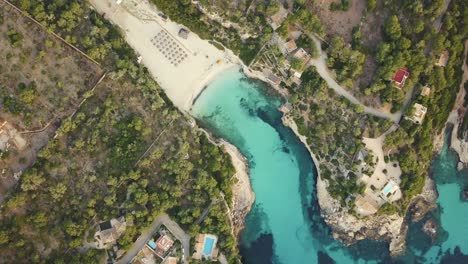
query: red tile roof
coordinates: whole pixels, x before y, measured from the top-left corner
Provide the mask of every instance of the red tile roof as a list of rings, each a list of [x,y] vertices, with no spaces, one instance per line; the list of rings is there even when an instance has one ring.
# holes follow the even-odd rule
[[[393,80],[399,87],[403,86],[406,79],[407,78],[409,77],[409,72],[408,72],[406,67],[403,68],[398,70],[393,78]]]

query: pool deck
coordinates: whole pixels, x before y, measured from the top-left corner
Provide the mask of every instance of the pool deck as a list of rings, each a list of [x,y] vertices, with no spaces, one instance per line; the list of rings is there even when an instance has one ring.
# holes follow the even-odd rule
[[[200,260],[203,258],[206,259],[216,260],[218,255],[218,249],[216,248],[217,240],[217,236],[209,234],[199,234],[197,237],[195,247],[195,251],[192,257],[195,259]]]

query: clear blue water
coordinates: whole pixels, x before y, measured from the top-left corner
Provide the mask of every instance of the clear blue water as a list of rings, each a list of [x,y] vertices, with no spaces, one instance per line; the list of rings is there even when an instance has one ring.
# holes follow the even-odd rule
[[[435,181],[439,195],[437,202],[439,207],[428,215],[419,223],[411,224],[407,237],[409,249],[407,255],[401,259],[407,261],[416,260],[420,263],[438,263],[442,262],[451,263],[468,263],[468,256],[456,255],[457,250],[464,254],[468,254],[468,202],[464,202],[461,197],[461,191],[468,188],[468,170],[457,171],[458,156],[449,149],[449,134],[446,134],[443,148],[440,154],[436,156],[432,163],[432,176]],[[434,241],[420,231],[423,223],[430,218],[435,219],[438,224],[438,236]]]
[[[246,219],[246,228],[242,234],[240,248],[244,263],[283,263],[287,264],[304,263],[389,263],[394,261],[388,255],[387,244],[383,242],[363,241],[351,247],[344,247],[332,238],[329,229],[322,220],[315,193],[315,168],[308,152],[292,131],[284,126],[281,121],[282,114],[277,110],[281,103],[277,98],[266,94],[264,85],[246,78],[236,67],[218,76],[201,95],[194,104],[192,114],[207,128],[217,136],[224,138],[236,146],[248,158],[252,187],[256,195],[255,204]],[[420,247],[428,240],[424,237],[415,241],[414,246],[410,245],[409,253],[398,260],[410,263],[422,260],[424,264],[423,256],[428,257],[429,249],[436,248],[431,244],[425,248]],[[444,248],[450,248],[467,242],[462,236],[455,235],[450,245],[443,241]],[[450,208],[447,204],[454,202],[446,198],[442,189],[439,201],[441,208]],[[417,223],[410,226],[410,231],[418,235],[423,232],[417,232]],[[451,233],[450,228],[443,225],[444,229]],[[441,217],[442,222],[449,222]],[[460,206],[467,206],[460,202]],[[456,210],[467,209],[463,207]]]
[[[393,187],[394,186],[389,184],[384,188],[383,193],[385,196],[392,190]]]
[[[156,249],[157,247],[156,243],[152,240],[151,239],[148,243],[148,244],[152,249]]]
[[[203,254],[207,256],[211,256],[213,248],[214,242],[215,241],[214,239],[209,237],[205,237],[203,252]]]

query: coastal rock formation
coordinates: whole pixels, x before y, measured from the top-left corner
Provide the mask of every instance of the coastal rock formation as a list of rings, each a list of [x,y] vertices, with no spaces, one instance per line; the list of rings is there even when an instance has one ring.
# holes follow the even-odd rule
[[[327,224],[332,228],[334,238],[341,241],[346,245],[350,245],[360,240],[367,239],[390,241],[390,254],[397,255],[405,250],[405,238],[407,227],[403,218],[397,214],[391,215],[377,215],[370,217],[360,219],[345,211],[340,211],[339,208],[341,207],[337,200],[332,198],[326,188],[328,184],[319,177],[317,179],[317,194],[322,216]]]
[[[236,172],[234,176],[236,178],[236,182],[233,186],[233,200],[228,205],[230,208],[229,213],[234,235],[237,237],[245,226],[245,218],[250,211],[255,199],[255,194],[253,191],[251,186],[247,160],[236,147],[225,140],[216,138],[208,131],[202,128],[197,128],[205,133],[211,143],[218,146],[222,145],[227,153],[229,154]],[[194,124],[196,124],[194,119]]]
[[[434,240],[436,238],[437,234],[437,226],[434,219],[430,218],[432,219],[427,220],[424,224],[422,228],[423,232],[424,232]]]
[[[298,132],[297,126],[293,120],[285,115],[283,118],[283,123],[292,129],[299,138],[305,145],[311,154],[313,160],[316,165],[318,174],[316,184],[318,201],[321,209],[321,214],[324,220],[332,229],[334,238],[341,241],[346,245],[350,245],[360,240],[366,239],[383,240],[391,241],[389,247],[391,254],[396,255],[402,253],[405,249],[405,238],[407,230],[403,217],[396,214],[390,216],[386,215],[380,216],[376,216],[364,219],[359,219],[347,212],[339,211],[338,208],[341,208],[339,202],[331,197],[327,190],[327,183],[321,179],[318,160],[313,154],[308,145],[305,137]]]
[[[360,240],[368,239],[389,241],[389,252],[395,256],[403,253],[406,248],[405,240],[408,227],[407,221],[401,216],[397,214],[391,215],[375,215],[364,218],[358,218],[346,211],[340,211],[341,206],[337,200],[331,197],[327,189],[327,182],[323,181],[320,176],[319,162],[308,146],[306,137],[300,134],[294,121],[286,114],[282,119],[284,124],[291,128],[308,149],[315,164],[318,172],[316,185],[318,201],[321,209],[321,214],[324,220],[331,228],[333,233],[333,237],[347,245],[353,244]],[[408,209],[411,213],[410,221],[418,221],[431,210],[436,206],[437,192],[433,181],[429,176],[426,180],[422,193],[413,199]],[[289,112],[284,107],[279,110],[285,113]]]
[[[450,147],[458,154],[460,161],[458,165],[458,170],[468,168],[468,131],[463,130],[464,117],[466,113],[465,100],[466,95],[465,84],[468,80],[468,68],[466,59],[468,52],[468,40],[465,40],[465,46],[464,55],[465,59],[463,65],[462,64],[463,75],[459,91],[457,95],[454,107],[449,117],[447,122],[455,125],[452,131]]]
[[[463,201],[468,202],[468,189],[466,189],[462,191],[461,194]]]
[[[332,228],[334,238],[341,241],[346,245],[350,245],[360,240],[366,239],[383,240],[390,241],[390,250],[392,254],[397,255],[405,250],[405,238],[407,227],[404,223],[404,218],[396,214],[390,216],[386,215],[373,217],[365,219],[359,219],[347,212],[339,211],[340,205],[337,200],[333,199],[327,191],[327,183],[321,179],[318,161],[311,151],[306,142],[306,138],[298,133],[297,126],[291,118],[284,116],[282,121],[286,126],[290,127],[305,145],[308,149],[317,168],[318,173],[316,186],[318,199],[321,210],[321,214],[326,223]]]
[[[420,221],[428,212],[437,207],[436,202],[438,195],[434,182],[431,177],[427,177],[421,194],[413,198],[408,207],[407,212],[410,216],[409,220],[416,222]]]
[[[230,154],[233,164],[236,170],[235,179],[236,177],[237,181],[233,187],[233,198],[232,211],[231,211],[233,223],[234,233],[237,236],[242,229],[244,228],[245,224],[245,216],[249,213],[252,206],[255,200],[255,195],[251,187],[247,163],[246,159],[235,146],[231,144],[226,141],[222,140],[221,142],[224,146],[226,151]]]
[[[459,109],[451,112],[450,117],[449,115],[448,123],[453,124],[453,127],[450,140],[450,148],[455,151],[458,155],[460,161],[457,167],[459,171],[468,167],[468,131],[463,131],[460,133],[459,129],[463,126],[463,117],[466,112]],[[459,112],[461,112],[463,115],[460,116]],[[461,139],[459,136],[461,135]]]

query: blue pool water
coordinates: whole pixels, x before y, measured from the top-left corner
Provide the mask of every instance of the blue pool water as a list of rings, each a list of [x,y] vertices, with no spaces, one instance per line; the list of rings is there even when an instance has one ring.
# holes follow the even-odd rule
[[[148,243],[148,244],[152,249],[156,249],[157,247],[156,243],[152,240],[151,239]]]
[[[213,248],[214,242],[215,241],[214,239],[209,237],[205,237],[203,252],[203,254],[207,256],[211,256]]]
[[[392,190],[393,186],[393,184],[387,184],[384,189],[383,192],[383,193],[385,196]]]
[[[240,247],[243,263],[247,264],[280,263],[288,264],[317,263],[392,263],[396,260],[389,257],[388,244],[384,242],[362,241],[350,247],[346,247],[333,239],[327,226],[321,217],[315,190],[315,167],[306,148],[297,138],[291,130],[283,125],[281,119],[282,115],[277,109],[282,103],[277,97],[269,96],[264,85],[249,79],[236,67],[219,75],[198,98],[193,107],[192,114],[198,119],[200,124],[217,136],[224,138],[236,146],[248,160],[252,187],[256,195],[256,199],[251,211],[246,218],[246,227],[242,234]],[[408,254],[398,259],[405,263],[438,263],[445,254],[445,249],[450,249],[453,255],[455,246],[460,246],[463,252],[468,253],[468,242],[464,233],[455,231],[464,228],[464,223],[453,223],[460,215],[468,212],[466,204],[459,201],[451,206],[459,192],[460,184],[455,188],[438,184],[440,196],[438,201],[442,209],[441,215],[442,227],[447,233],[445,241],[429,242],[420,229],[420,222],[410,226],[408,237],[409,248]],[[445,187],[454,188],[445,193]],[[438,177],[439,172],[434,172],[434,177]],[[466,210],[461,214],[458,210]]]

